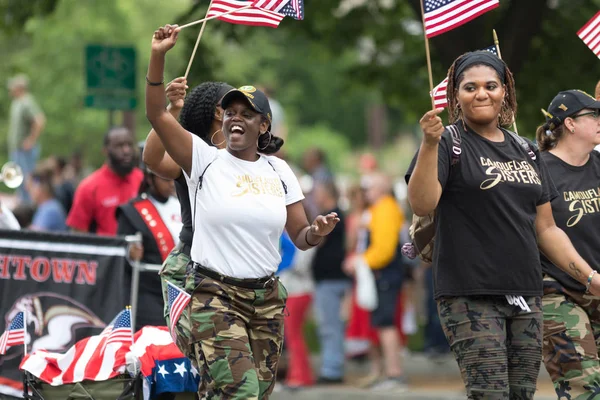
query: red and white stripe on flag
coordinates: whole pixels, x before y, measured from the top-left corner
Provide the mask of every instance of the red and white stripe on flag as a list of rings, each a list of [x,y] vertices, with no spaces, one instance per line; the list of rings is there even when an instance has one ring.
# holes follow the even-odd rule
[[[25,370],[52,386],[80,382],[84,380],[101,381],[107,380],[124,372],[126,367],[126,355],[130,348],[131,340],[127,342],[112,343],[105,347],[108,335],[98,335],[86,338],[78,342],[65,353],[52,353],[40,350],[26,356],[21,363],[20,369]]]
[[[0,355],[4,355],[8,349],[13,346],[20,345],[24,344],[25,336],[25,329],[18,329],[16,330],[9,330],[4,332],[0,338]]]
[[[424,17],[425,33],[428,38],[430,38],[451,30],[466,23],[491,10],[499,6],[499,0],[422,0],[424,3]]]
[[[596,15],[583,26],[577,33],[577,34],[583,41],[594,53],[594,54],[600,58],[600,10]]]
[[[223,21],[235,24],[239,24],[257,26],[265,26],[275,28],[277,28],[284,17],[284,15],[256,8],[255,6],[244,10],[219,17],[217,18]],[[248,1],[228,0],[213,0],[212,4],[206,16],[208,17],[212,17],[251,5],[252,3]]]
[[[441,83],[436,86],[430,94],[434,99],[434,104],[436,108],[446,108],[448,104],[447,101],[447,95],[446,97],[447,90],[448,78],[446,77]]]

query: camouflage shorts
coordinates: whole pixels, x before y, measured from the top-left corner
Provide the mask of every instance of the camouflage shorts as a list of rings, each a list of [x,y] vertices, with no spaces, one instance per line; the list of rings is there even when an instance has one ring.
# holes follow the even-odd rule
[[[564,288],[552,278],[545,276],[543,304],[544,324],[543,353],[545,366],[552,379],[558,398],[571,400],[600,399],[600,364],[598,355],[600,350],[600,297],[585,294],[568,290]]]
[[[190,312],[192,328],[191,337],[192,360],[201,375],[200,397],[209,392],[214,399],[268,399],[273,389],[283,341],[283,313],[287,296],[284,286],[276,279],[272,285],[263,289],[248,289],[231,285],[199,275],[195,275],[195,287],[190,304]]]
[[[187,272],[187,268],[190,258],[187,254],[181,251],[181,244],[174,248],[164,262],[160,272],[163,298],[165,306],[164,310],[164,314],[167,326],[171,327],[170,317],[168,311],[168,304],[167,283],[169,281],[179,287],[185,288]],[[191,329],[189,313],[189,307],[185,309],[177,322],[177,331],[178,333],[176,343],[181,352],[188,357],[190,356],[190,345],[189,340]],[[193,289],[193,282],[191,288],[186,288],[190,294]]]
[[[536,389],[536,384],[541,362],[542,342],[542,314],[540,297],[531,297],[526,299],[531,312],[522,311],[519,307],[509,304],[504,296],[471,296],[467,297],[446,297],[438,300],[438,310],[444,331],[459,366],[469,399],[477,400],[482,399],[490,400],[503,399],[517,400],[533,399]]]

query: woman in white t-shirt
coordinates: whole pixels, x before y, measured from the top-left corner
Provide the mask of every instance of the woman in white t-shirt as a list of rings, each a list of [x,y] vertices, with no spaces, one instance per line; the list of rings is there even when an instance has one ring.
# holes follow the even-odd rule
[[[223,132],[227,142],[226,150],[213,148],[181,127],[165,108],[163,80],[165,53],[175,45],[179,28],[167,25],[155,31],[147,77],[146,104],[147,117],[170,155],[184,171],[188,184],[194,224],[190,271],[195,279],[191,302],[192,331],[190,337],[192,359],[197,365],[202,376],[199,395],[209,390],[218,398],[263,399],[268,397],[273,388],[283,337],[283,311],[287,294],[283,286],[274,275],[281,260],[278,246],[284,227],[297,247],[302,250],[318,245],[324,236],[331,232],[339,220],[335,213],[318,216],[310,226],[301,203],[303,195],[297,180],[287,163],[277,157],[265,155],[277,152],[284,141],[271,135],[271,113],[266,94],[249,85],[231,91],[224,96],[221,104],[224,111]]]

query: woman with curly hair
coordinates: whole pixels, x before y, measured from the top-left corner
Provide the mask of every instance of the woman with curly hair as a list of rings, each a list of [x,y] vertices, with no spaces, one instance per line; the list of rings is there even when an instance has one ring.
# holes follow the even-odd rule
[[[168,25],[154,32],[146,89],[146,115],[170,155],[184,172],[190,193],[194,227],[192,243],[190,270],[195,282],[190,303],[191,325],[191,359],[201,367],[201,396],[208,388],[219,399],[267,399],[273,389],[283,341],[283,312],[287,295],[285,288],[274,275],[280,262],[279,239],[285,228],[297,248],[304,250],[318,245],[333,230],[339,219],[335,213],[317,216],[313,223],[309,224],[301,202],[303,195],[297,179],[286,162],[272,155],[282,147],[284,141],[270,134],[272,116],[267,96],[253,86],[245,86],[228,92],[222,99],[223,127],[227,148],[219,150],[211,147],[183,127],[166,111],[162,80],[166,53],[175,45],[180,28]]]
[[[550,202],[557,194],[544,161],[533,143],[504,128],[512,123],[517,109],[514,80],[506,64],[491,52],[477,51],[462,55],[454,61],[448,73],[447,101],[451,125],[444,128],[438,109],[427,112],[420,121],[424,139],[407,173],[408,198],[415,214],[422,217],[436,210],[436,231],[433,261],[434,294],[444,332],[457,360],[470,399],[532,399],[535,393],[542,352],[542,274],[539,251],[543,252],[554,264],[596,293],[600,293],[600,279],[591,275],[591,267],[577,252],[564,232],[555,225]]]
[[[190,260],[190,254],[193,233],[192,220],[192,213],[190,205],[188,187],[181,169],[166,152],[163,145],[155,131],[151,130],[147,138],[143,152],[143,161],[149,170],[162,178],[174,180],[176,193],[179,200],[183,225],[179,237],[178,244],[171,249],[173,242],[169,241],[167,235],[157,238],[162,252],[171,250],[164,262],[160,272],[164,304],[168,306],[168,281],[179,287],[183,287],[186,274],[186,267]],[[181,123],[184,128],[201,139],[209,145],[219,148],[223,148],[225,143],[221,129],[223,114],[223,110],[220,105],[222,97],[234,87],[222,82],[206,82],[197,86],[185,97],[187,86],[185,78],[181,77],[174,80],[167,86],[166,93],[170,101],[168,109],[171,114],[175,118],[179,117]],[[190,329],[188,316],[186,312],[178,322],[186,332]],[[177,337],[177,343],[180,349],[185,352],[188,347],[183,337]],[[165,306],[164,316],[169,326],[170,320],[167,306]]]

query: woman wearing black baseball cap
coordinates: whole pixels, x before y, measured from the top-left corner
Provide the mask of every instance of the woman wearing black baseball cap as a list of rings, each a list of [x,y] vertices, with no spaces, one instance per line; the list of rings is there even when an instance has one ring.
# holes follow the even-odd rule
[[[557,225],[564,230],[579,253],[594,269],[590,274],[591,280],[600,267],[600,153],[592,150],[600,143],[600,102],[584,92],[577,90],[567,90],[557,94],[545,112],[546,122],[538,128],[536,134],[542,157],[548,168],[559,194],[552,202],[552,212]],[[599,349],[596,341],[600,334],[600,297],[592,295],[587,287],[558,268],[542,254],[541,258],[544,281],[543,309],[544,325],[543,358],[546,368],[552,378],[558,398],[600,398],[600,372]]]
[[[270,155],[277,151],[284,141],[270,134],[271,112],[266,95],[252,86],[244,86],[226,93],[221,104],[224,111],[222,130],[227,144],[226,149],[215,149],[184,129],[166,110],[163,83],[165,54],[176,44],[179,27],[168,25],[155,30],[147,78],[146,114],[170,156],[182,169],[188,183],[194,226],[187,288],[191,286],[190,312],[192,328],[190,343],[191,357],[198,367],[201,377],[200,395],[210,389],[217,398],[266,399],[272,391],[283,341],[283,311],[287,294],[284,287],[274,275],[280,262],[279,239],[285,227],[296,247],[304,250],[317,245],[332,231],[339,220],[335,213],[319,216],[309,225],[301,202],[303,195],[298,181],[285,161]]]

